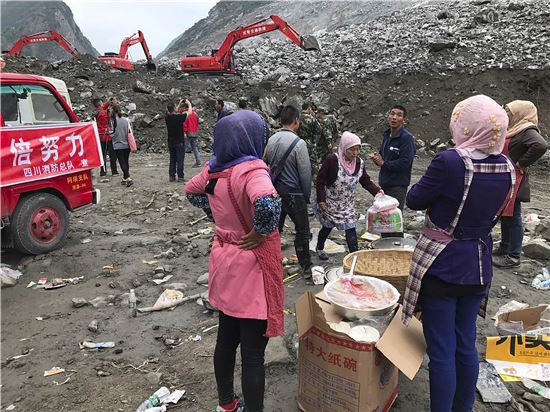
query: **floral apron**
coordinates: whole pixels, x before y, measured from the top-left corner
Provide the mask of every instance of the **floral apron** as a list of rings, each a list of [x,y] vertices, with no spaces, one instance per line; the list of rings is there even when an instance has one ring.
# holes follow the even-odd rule
[[[331,186],[326,188],[326,211],[324,215],[320,212],[316,203],[313,206],[315,214],[323,226],[331,228],[335,227],[340,230],[345,230],[355,228],[356,217],[355,202],[355,191],[361,177],[362,177],[364,168],[363,160],[359,158],[360,162],[360,168],[357,175],[348,175],[338,160],[338,172],[336,182]]]
[[[506,156],[506,163],[497,164],[483,163],[474,163],[464,152],[458,149],[454,149],[460,156],[465,166],[464,192],[460,205],[454,218],[446,229],[441,229],[431,222],[427,213],[424,226],[419,238],[412,257],[411,267],[404,296],[404,305],[402,317],[402,322],[407,325],[415,312],[422,280],[427,271],[446,246],[454,240],[453,233],[460,218],[475,173],[509,173],[511,177],[511,187],[504,204],[495,217],[494,224],[501,213],[509,204],[513,196],[516,180],[514,166]],[[487,298],[483,298],[480,309],[480,316],[485,317]],[[478,256],[481,277],[482,275],[481,244],[478,244]]]

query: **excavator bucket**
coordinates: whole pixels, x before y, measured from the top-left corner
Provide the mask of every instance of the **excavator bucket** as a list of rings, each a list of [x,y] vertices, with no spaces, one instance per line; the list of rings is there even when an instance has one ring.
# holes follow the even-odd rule
[[[318,51],[320,50],[320,46],[316,37],[315,37],[311,35],[307,36],[303,36],[301,40],[302,40],[302,44],[301,45],[304,50],[309,51]]]
[[[150,62],[146,63],[147,72],[148,71],[155,71],[156,73],[157,68],[154,62]]]

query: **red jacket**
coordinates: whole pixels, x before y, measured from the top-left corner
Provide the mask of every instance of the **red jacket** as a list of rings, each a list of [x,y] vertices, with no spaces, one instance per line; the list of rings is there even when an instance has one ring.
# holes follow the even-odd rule
[[[197,115],[194,111],[187,118],[184,123],[184,130],[186,134],[189,133],[195,135],[197,135],[199,131],[198,124],[199,124],[199,120]]]
[[[100,136],[100,141],[109,141],[112,139],[110,134],[109,123],[109,116],[107,110],[110,106],[110,102],[108,102],[103,105],[101,109],[94,113],[93,116],[95,119],[97,124],[98,132]]]

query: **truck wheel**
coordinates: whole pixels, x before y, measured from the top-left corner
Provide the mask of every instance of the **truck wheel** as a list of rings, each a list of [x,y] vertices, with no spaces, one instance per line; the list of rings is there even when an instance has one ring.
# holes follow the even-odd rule
[[[13,238],[15,247],[21,252],[29,254],[38,254],[47,253],[60,247],[64,244],[67,235],[69,218],[67,210],[64,203],[56,196],[48,193],[37,193],[21,198],[15,210],[13,217],[11,231]]]

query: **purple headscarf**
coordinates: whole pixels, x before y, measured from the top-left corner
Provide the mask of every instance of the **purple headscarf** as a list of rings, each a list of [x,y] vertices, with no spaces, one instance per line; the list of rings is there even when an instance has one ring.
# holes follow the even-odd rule
[[[249,110],[241,110],[219,120],[214,127],[213,150],[213,155],[209,161],[209,168],[211,173],[219,172],[246,161],[261,159],[262,158],[267,136],[267,132],[265,123],[261,116],[253,111]]]

